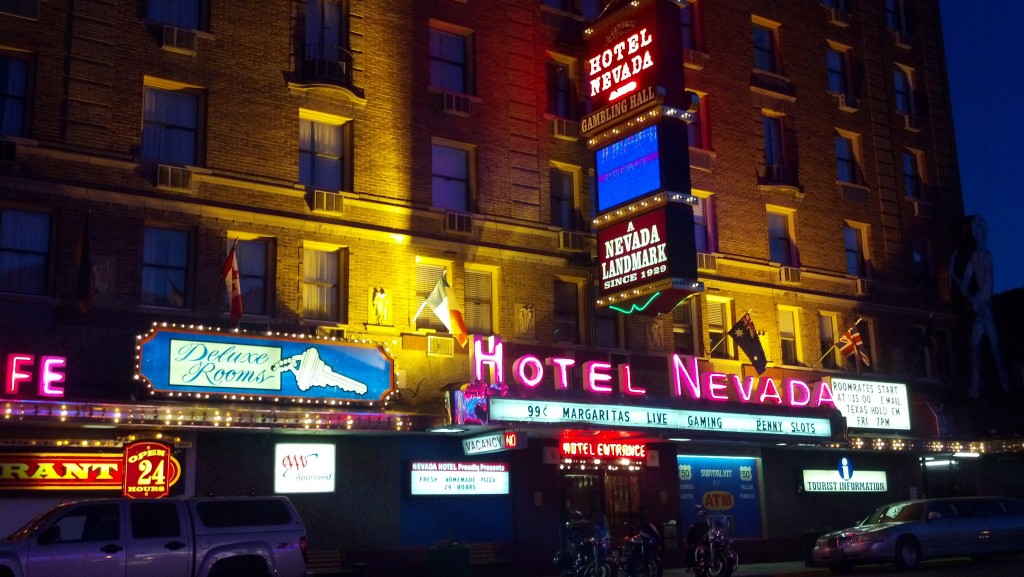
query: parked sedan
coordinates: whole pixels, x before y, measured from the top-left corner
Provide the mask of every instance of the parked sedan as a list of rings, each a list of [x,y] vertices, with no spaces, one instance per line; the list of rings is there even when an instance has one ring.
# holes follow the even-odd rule
[[[835,574],[848,572],[853,565],[872,563],[894,563],[901,570],[915,569],[922,559],[966,556],[981,560],[997,555],[1021,553],[1024,549],[1024,500],[995,497],[969,497],[910,500],[884,505],[873,512],[857,526],[822,535],[815,543],[812,555],[816,564],[829,566]]]

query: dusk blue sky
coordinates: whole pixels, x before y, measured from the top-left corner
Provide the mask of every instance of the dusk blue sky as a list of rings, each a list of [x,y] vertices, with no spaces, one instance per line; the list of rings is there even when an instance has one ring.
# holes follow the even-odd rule
[[[994,291],[999,292],[1024,287],[1024,57],[1024,43],[1020,37],[1024,26],[1024,0],[939,0],[944,36],[963,193],[965,214],[980,214],[985,220],[989,228],[988,246],[994,257]]]

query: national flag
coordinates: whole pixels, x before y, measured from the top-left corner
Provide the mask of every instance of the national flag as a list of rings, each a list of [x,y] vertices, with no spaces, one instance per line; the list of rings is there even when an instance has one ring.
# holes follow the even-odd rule
[[[82,236],[76,248],[76,262],[78,266],[76,281],[75,297],[81,312],[84,313],[91,309],[94,294],[93,277],[93,266],[91,256],[89,221],[87,216],[83,229]]]
[[[749,313],[746,313],[732,328],[729,333],[739,347],[746,355],[760,376],[767,368],[767,360],[761,342]]]
[[[848,358],[852,358],[855,354],[859,357],[859,362],[866,366],[870,366],[870,360],[863,348],[863,340],[855,324],[843,334],[838,341],[837,345],[841,353]]]
[[[451,296],[452,290],[443,273],[438,279],[425,302],[448,330],[463,347],[467,343],[468,337],[466,326],[462,313],[459,309]]]
[[[240,277],[236,253],[237,243],[237,239],[232,246],[222,268],[221,276],[224,281],[230,300],[230,314],[229,319],[232,324],[237,323],[243,312],[243,307],[241,290],[240,285]]]

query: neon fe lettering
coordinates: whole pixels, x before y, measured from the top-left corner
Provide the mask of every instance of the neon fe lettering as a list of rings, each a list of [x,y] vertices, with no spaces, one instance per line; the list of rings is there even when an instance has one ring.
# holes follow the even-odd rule
[[[41,363],[41,370],[39,380],[39,391],[40,395],[54,397],[61,397],[64,393],[64,388],[55,385],[64,382],[65,374],[55,369],[63,369],[66,365],[66,361],[65,357],[44,356]]]
[[[20,382],[28,382],[31,378],[31,374],[22,370],[23,367],[32,367],[34,359],[33,355],[17,354],[9,354],[7,358],[7,367],[5,373],[5,394],[17,394]]]

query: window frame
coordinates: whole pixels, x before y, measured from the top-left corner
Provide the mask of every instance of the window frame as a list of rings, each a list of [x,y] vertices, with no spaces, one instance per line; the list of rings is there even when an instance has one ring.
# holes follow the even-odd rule
[[[581,279],[556,275],[553,280],[552,299],[553,304],[552,317],[553,327],[552,340],[557,343],[578,344],[583,344],[582,334],[584,334],[583,319],[583,299],[582,290],[584,281]],[[559,303],[560,294],[559,290],[560,286],[568,294],[568,287],[572,287],[575,298],[575,303]],[[561,328],[572,326],[573,334],[568,338],[561,338]]]
[[[780,357],[782,365],[797,366],[802,364],[802,357],[800,327],[801,308],[778,304],[777,309],[777,320],[779,329],[780,349]],[[784,330],[787,316],[788,322],[792,323],[792,334],[787,334]]]
[[[780,24],[757,16],[752,16],[752,22],[753,68],[760,72],[782,76],[783,72],[780,50],[781,45],[780,38]],[[766,40],[768,45],[762,45]]]
[[[7,76],[7,82],[0,82],[0,111],[4,111],[13,104],[17,104],[20,109],[20,114],[16,114],[18,123],[16,131],[7,126],[6,122],[7,114],[0,116],[0,137],[8,136],[13,137],[27,137],[29,133],[30,112],[31,104],[30,99],[33,89],[33,62],[26,54],[9,51],[0,50],[0,63],[9,62],[7,69],[9,73],[17,65],[23,67],[22,88],[22,93],[9,92],[7,87],[10,83],[11,76]]]
[[[141,306],[169,308],[180,310],[188,310],[192,308],[193,282],[192,267],[193,269],[194,232],[188,229],[156,223],[143,226],[140,259],[140,301]],[[157,233],[182,235],[184,239],[183,264],[156,260],[147,262],[147,242],[150,231]],[[165,279],[161,289],[152,291],[153,297],[152,302],[146,302],[147,270],[153,271]],[[183,286],[178,287],[172,278],[167,278],[172,270],[180,273]],[[180,304],[175,303],[180,297]],[[157,289],[156,285],[150,288]]]
[[[300,284],[301,288],[301,312],[303,321],[314,323],[339,324],[347,324],[349,315],[348,310],[349,301],[348,294],[348,285],[350,280],[349,267],[349,247],[335,244],[304,240],[301,247],[302,276]],[[315,278],[311,277],[308,270],[311,262],[306,258],[314,253],[325,255],[333,254],[337,260],[337,278],[333,281],[318,276]],[[311,310],[307,291],[312,284],[318,287],[329,286],[333,288],[336,311],[331,315],[329,310],[323,313]]]
[[[702,52],[704,44],[702,22],[702,9],[700,5],[700,0],[684,0],[680,9],[680,32],[682,47],[685,50],[692,50]]]
[[[180,0],[146,0],[146,19],[148,22],[175,27],[183,30],[194,31],[208,31],[209,9],[208,3],[204,0],[192,0],[191,4],[195,6],[195,13],[188,16],[194,16],[194,20],[188,19],[181,19],[176,17],[166,18],[159,14],[154,14],[154,7],[163,2],[174,7],[180,7]]]
[[[709,97],[708,93],[688,88],[687,91],[697,94],[698,98],[697,108],[693,115],[693,120],[687,124],[687,143],[689,148],[707,151],[711,151],[712,147],[710,126],[709,107],[708,101]]]
[[[846,274],[858,278],[870,278],[871,263],[868,240],[869,225],[852,221],[844,220],[844,245],[846,268]],[[851,240],[855,242],[851,247]]]
[[[243,301],[243,315],[247,316],[266,317],[272,316],[272,305],[274,292],[274,273],[273,266],[276,261],[274,238],[244,233],[229,233],[226,242],[225,256],[229,252],[232,245],[237,241],[237,248],[236,257],[238,262],[241,292]],[[262,276],[250,268],[250,264],[258,261],[245,258],[246,247],[257,243],[263,245],[264,249],[263,267]],[[254,284],[262,290],[262,299],[257,299],[250,289]],[[230,312],[230,296],[225,288],[225,311]],[[259,302],[259,307],[253,306]]]
[[[852,48],[829,40],[826,52],[826,64],[828,83],[828,93],[835,95],[851,94],[851,60]]]
[[[431,141],[431,159],[432,163],[431,182],[431,206],[447,211],[471,213],[476,212],[476,192],[477,188],[476,167],[476,145],[435,137]],[[465,155],[465,175],[449,175],[437,172],[439,166],[434,162],[438,159],[436,153],[438,148],[457,151]],[[438,179],[443,179],[447,184],[454,181],[465,183],[465,199],[453,199],[457,200],[464,200],[464,204],[458,202],[452,203],[438,202],[445,200],[436,186]],[[463,176],[462,180],[455,177],[457,176]]]
[[[836,346],[840,335],[839,330],[839,314],[833,312],[819,311],[818,333],[820,350],[821,357],[819,362],[822,369],[833,370],[839,370],[841,367],[840,354],[839,350]],[[831,333],[830,335],[823,334],[823,325],[827,326]]]
[[[429,24],[428,60],[429,72],[429,85],[432,89],[442,92],[469,95],[475,95],[474,34],[472,30],[434,19],[430,19]],[[461,40],[461,47],[463,54],[461,60],[453,59],[441,49],[445,46],[439,41],[442,37],[452,40],[457,38]],[[458,78],[453,81],[448,75],[442,72],[450,72],[455,71]]]
[[[139,155],[142,160],[159,164],[193,166],[202,166],[205,153],[205,145],[201,137],[205,126],[205,92],[201,87],[145,76],[143,84],[143,107],[142,130],[140,141]],[[162,118],[148,119],[146,110],[147,94],[151,89],[167,93],[184,95],[190,97],[195,106],[194,115],[195,126],[191,128],[184,125],[175,125]],[[186,132],[192,134],[193,156],[190,160],[182,160],[177,157],[165,157],[165,134],[168,130],[172,135],[176,132]],[[157,137],[160,141],[157,145],[159,149],[154,157],[147,152],[147,141]],[[154,129],[159,130],[158,136],[153,134]],[[156,127],[147,131],[147,126]]]
[[[549,164],[549,175],[550,225],[568,230],[580,230],[582,226],[582,211],[580,205],[581,196],[580,187],[582,170],[580,167],[552,160]],[[555,173],[558,173],[562,182],[567,182],[570,189],[567,193],[556,197],[555,182]],[[556,214],[560,215],[560,218],[556,218]]]
[[[711,253],[717,252],[718,246],[717,230],[715,214],[715,198],[713,193],[706,193],[702,191],[692,190],[691,192],[698,202],[693,207],[695,242],[696,252]]]
[[[916,97],[915,72],[913,68],[905,66],[901,64],[896,64],[893,70],[893,81],[895,101],[895,110],[898,115],[917,118],[916,109]]]
[[[34,280],[34,284],[39,287],[38,292],[19,290],[5,290],[21,287],[6,287],[0,286],[0,294],[29,296],[34,297],[44,297],[49,295],[51,290],[51,270],[53,263],[54,237],[54,215],[48,212],[35,210],[28,210],[18,207],[0,206],[0,255],[13,255],[12,260],[18,260],[36,258],[42,258],[42,266],[30,266],[29,269],[38,269],[38,276]],[[34,217],[45,217],[46,221],[45,241],[46,245],[44,250],[33,250],[33,247],[19,246],[26,241],[25,224],[21,226],[15,226],[14,234],[10,237],[12,244],[7,246],[5,239],[6,234],[4,223],[8,215],[15,215],[19,214]],[[7,257],[2,260],[7,261]]]
[[[420,312],[414,322],[414,330],[422,332],[430,332],[448,335],[448,330],[431,308],[424,303],[431,293],[439,278],[443,275],[448,279],[448,284],[452,285],[452,262],[417,256],[414,271],[414,300]]]
[[[769,261],[784,266],[797,266],[795,229],[794,222],[795,210],[767,205],[766,212],[769,252]],[[786,236],[773,237],[773,226],[771,221],[773,217],[782,219],[782,231]],[[786,245],[784,255],[778,252],[781,248],[776,248],[777,241],[785,241]]]
[[[545,64],[546,91],[547,97],[545,110],[548,114],[557,118],[576,120],[579,116],[577,112],[579,107],[578,101],[579,69],[578,60],[569,56],[549,51]],[[565,73],[553,76],[552,71],[553,66]],[[552,86],[552,80],[559,80],[556,85]]]
[[[487,267],[467,264],[463,271],[463,283],[464,289],[461,304],[468,334],[486,335],[495,334],[494,327],[498,326],[498,306],[498,290],[500,284],[499,269],[492,267]],[[487,275],[489,287],[485,294],[476,292],[477,283],[471,282],[471,275]],[[486,321],[482,324],[477,324],[478,320]],[[477,308],[484,309],[477,313]]]
[[[923,170],[924,155],[922,151],[909,148],[904,148],[901,154],[901,170],[903,181],[903,190],[907,199],[916,201],[923,200],[924,185]]]
[[[861,185],[864,180],[861,168],[861,140],[859,134],[836,128],[834,134],[835,154],[837,173],[837,182],[841,183]],[[848,150],[841,150],[841,142]]]
[[[308,189],[332,192],[352,191],[354,179],[353,170],[354,144],[353,131],[353,119],[299,108],[298,168],[298,183]],[[335,127],[338,131],[338,152],[336,157],[317,148],[316,129],[318,125]],[[336,190],[327,180],[319,181],[317,167],[319,163],[315,161],[320,159],[335,159],[338,171],[338,186]],[[304,123],[310,123],[311,148],[304,150],[303,129]],[[310,163],[312,174],[304,174],[303,165],[304,154],[310,156],[314,161]]]
[[[672,309],[673,335],[673,349],[678,352],[690,356],[697,356],[699,349],[700,339],[697,332],[700,316],[697,310],[699,299],[687,298]],[[689,344],[684,342],[688,340]]]
[[[733,360],[737,358],[736,346],[728,334],[734,323],[733,303],[732,299],[710,295],[706,294],[702,312],[706,313],[703,320],[707,322],[708,332],[708,345],[713,348],[709,350],[706,356],[718,359]],[[712,325],[711,307],[721,306],[722,326]]]

